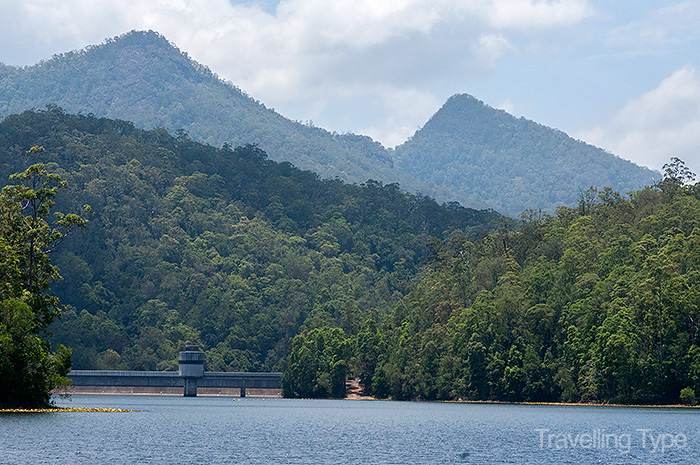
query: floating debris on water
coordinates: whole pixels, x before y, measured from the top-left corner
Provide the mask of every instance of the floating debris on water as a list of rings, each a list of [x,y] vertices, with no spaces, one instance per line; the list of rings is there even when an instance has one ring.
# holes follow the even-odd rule
[[[34,409],[0,409],[0,414],[5,413],[43,413],[66,412],[98,412],[115,413],[134,412],[137,410],[125,409],[101,408],[64,407],[52,407],[54,408]]]

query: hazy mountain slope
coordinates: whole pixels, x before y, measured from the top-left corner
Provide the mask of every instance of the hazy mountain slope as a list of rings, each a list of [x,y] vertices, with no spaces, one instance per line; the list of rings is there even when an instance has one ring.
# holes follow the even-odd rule
[[[571,205],[576,203],[578,195],[590,187],[610,187],[623,193],[649,185],[660,178],[659,173],[638,166],[603,150],[573,139],[564,133],[490,107],[470,95],[455,95],[409,140],[395,150],[394,164],[397,169],[409,173],[430,184],[431,192],[439,198],[457,199],[466,205],[490,207],[509,215],[515,215],[529,208],[541,208],[550,212],[562,204]]]
[[[338,177],[346,181],[361,183],[370,178],[400,182],[403,187],[413,191],[420,189],[420,184],[392,170],[389,152],[380,144],[365,136],[341,135],[289,120],[250,97],[232,84],[224,82],[204,66],[194,61],[157,33],[133,31],[103,44],[56,56],[31,67],[19,69],[0,65],[0,117],[53,103],[72,113],[80,112],[133,121],[137,126],[147,129],[163,127],[172,132],[183,128],[196,140],[219,146],[227,142],[234,146],[251,143],[259,145],[272,159],[288,161],[303,169],[310,169],[325,177]]]
[[[160,35],[151,31],[128,33],[99,45],[57,56],[31,67],[22,68],[0,65],[0,116],[55,104],[69,111],[128,120],[145,129],[163,127],[171,131],[185,129],[193,139],[217,146],[227,142],[234,146],[250,143],[259,145],[274,160],[291,162],[298,167],[311,170],[326,178],[337,177],[347,182],[362,183],[369,179],[399,183],[405,191],[425,193],[444,201],[457,201],[466,206],[489,207],[513,216],[528,208],[540,208],[551,211],[561,204],[574,205],[579,190],[607,186],[625,192],[650,183],[653,173],[599,150],[572,140],[564,134],[485,106],[470,96],[455,96],[410,140],[392,152],[366,136],[335,133],[289,120],[250,97],[232,84],[224,82],[205,67],[195,62]]]

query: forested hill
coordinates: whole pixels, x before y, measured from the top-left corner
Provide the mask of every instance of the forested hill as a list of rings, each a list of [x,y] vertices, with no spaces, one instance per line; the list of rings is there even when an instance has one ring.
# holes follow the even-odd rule
[[[455,198],[465,205],[478,206],[486,205],[512,217],[530,208],[539,208],[552,213],[560,205],[575,205],[582,192],[593,186],[598,188],[611,187],[622,194],[647,186],[660,179],[660,174],[622,159],[603,150],[573,139],[564,133],[490,107],[470,95],[455,95],[413,137],[395,150],[394,164],[397,169],[414,176],[427,183],[438,198]]]
[[[254,146],[216,148],[191,141],[184,133],[174,137],[163,130],[143,131],[124,121],[64,114],[59,108],[10,115],[0,123],[0,175],[3,179],[40,161],[67,180],[70,188],[61,192],[56,200],[61,211],[80,211],[87,202],[92,210],[87,227],[69,236],[51,256],[64,278],[51,288],[66,307],[61,320],[51,328],[55,340],[73,348],[74,368],[176,369],[177,351],[187,343],[198,343],[206,350],[208,370],[281,370],[292,338],[303,328],[335,326],[353,335],[364,320],[386,315],[409,289],[429,251],[429,240],[464,233],[474,240],[510,221],[491,211],[475,211],[455,204],[439,205],[430,198],[403,193],[396,185],[369,181],[359,187],[336,180],[321,180],[316,174],[266,159],[265,152]],[[40,159],[25,153],[32,146],[44,146]]]
[[[156,32],[131,32],[80,51],[62,54],[33,66],[22,68],[0,65],[0,117],[53,103],[68,111],[133,121],[139,127],[147,129],[163,127],[173,132],[182,129],[195,139],[218,147],[225,142],[235,146],[255,143],[274,160],[291,162],[299,168],[311,170],[326,178],[336,178],[360,184],[371,178],[387,183],[398,182],[407,192],[421,192],[443,201],[457,201],[466,206],[488,207],[514,217],[528,208],[539,208],[551,212],[559,205],[574,205],[581,192],[592,186],[600,188],[608,186],[623,193],[652,183],[653,173],[599,150],[568,138],[565,134],[485,106],[469,96],[455,96],[410,140],[392,152],[366,136],[334,133],[287,119],[253,99],[232,84],[224,82],[205,67],[191,59]]]
[[[331,133],[322,129],[290,120],[252,98],[232,84],[223,81],[206,67],[196,62],[156,32],[132,31],[102,44],[55,56],[34,66],[23,68],[0,65],[0,117],[34,108],[44,108],[48,104],[54,104],[71,113],[92,113],[98,116],[128,120],[145,129],[165,128],[172,133],[181,129],[187,132],[192,138],[218,147],[227,142],[234,146],[256,144],[275,160],[292,162],[296,167],[311,170],[327,178],[338,177],[348,182],[361,183],[369,179],[397,182],[410,192],[425,191],[420,183],[391,169],[392,162],[389,152],[380,144],[365,136]]]
[[[516,401],[654,403],[695,403],[700,389],[700,184],[685,184],[693,178],[678,160],[671,163],[664,179],[655,186],[636,191],[627,199],[612,190],[587,191],[576,208],[560,208],[554,217],[532,214],[519,231],[495,234],[478,243],[453,238],[436,246],[430,271],[384,323],[362,331],[357,357],[360,374],[375,395],[404,399],[471,399]]]

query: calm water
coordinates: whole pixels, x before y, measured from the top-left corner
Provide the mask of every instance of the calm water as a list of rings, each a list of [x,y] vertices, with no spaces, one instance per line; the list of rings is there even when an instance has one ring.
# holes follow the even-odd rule
[[[76,396],[69,400],[57,400],[61,406],[128,408],[139,410],[132,413],[82,413],[0,414],[0,464],[287,464],[440,464],[444,463],[487,464],[679,464],[700,463],[700,411],[660,409],[490,405],[362,401],[341,401],[203,397]]]

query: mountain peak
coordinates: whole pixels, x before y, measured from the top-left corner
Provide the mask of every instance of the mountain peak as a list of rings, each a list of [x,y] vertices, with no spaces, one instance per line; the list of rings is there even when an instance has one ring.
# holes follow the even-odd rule
[[[116,37],[112,40],[116,42],[120,42],[140,44],[145,44],[143,43],[165,46],[176,49],[178,48],[167,39],[164,35],[152,30],[132,30],[128,32]]]
[[[517,118],[503,110],[491,107],[475,97],[468,94],[455,94],[447,100],[445,104],[437,111],[420,131],[436,131],[442,133],[451,133],[460,138],[468,137],[473,142],[477,140],[483,142],[493,137],[493,132],[512,131],[517,131],[516,126],[529,125],[541,126],[539,124],[521,118]]]
[[[573,139],[561,131],[547,127],[524,118],[517,118],[502,110],[494,109],[469,94],[459,94],[451,97],[410,140],[396,148],[395,166],[431,185],[435,196],[443,200],[444,190],[449,190],[448,198],[457,198],[469,205],[480,207],[490,207],[509,215],[516,215],[529,208],[539,208],[552,212],[559,206],[576,204],[578,193],[592,187],[610,187],[624,194],[652,183],[656,173],[588,144]]]
[[[234,85],[220,79],[204,65],[199,64],[158,32],[134,30],[81,50],[58,55],[27,70],[0,68],[0,87],[7,96],[0,94],[0,116],[55,104],[70,113],[91,113],[97,116],[127,120],[144,129],[165,128],[172,132],[183,129],[195,140],[218,146],[227,143],[233,146],[254,144],[266,151],[271,159],[290,162],[300,168],[314,171],[326,178],[338,177],[348,182],[360,183],[373,179],[389,182],[400,182],[403,187],[412,191],[421,190],[421,185],[411,178],[391,171],[391,154],[384,147],[368,138],[347,134],[339,135],[320,128],[289,120],[250,97]]]
[[[465,93],[459,93],[453,95],[447,100],[443,106],[443,108],[458,105],[462,105],[487,106],[484,102],[469,94]]]
[[[152,30],[141,31],[133,30],[121,35],[106,39],[101,44],[91,45],[81,49],[55,55],[51,59],[43,61],[33,67],[40,68],[67,61],[77,61],[87,60],[89,61],[106,59],[110,55],[116,52],[130,51],[139,50],[144,51],[149,50],[152,52],[169,53],[186,56],[186,54],[180,51],[175,44],[171,43],[161,34]]]
[[[94,51],[101,48],[118,50],[121,54],[138,52],[145,53],[149,55],[172,59],[183,59],[189,62],[188,64],[194,68],[201,69],[208,69],[208,68],[192,60],[187,53],[182,51],[173,43],[167,40],[167,38],[158,32],[151,30],[144,31],[132,30],[132,31],[105,41],[102,45],[91,47],[86,49],[87,52]]]
[[[501,113],[504,115],[512,116],[505,111],[493,108],[477,98],[469,94],[462,93],[460,94],[456,94],[450,97],[440,109],[437,113],[444,112],[479,112],[485,114],[493,112]]]

